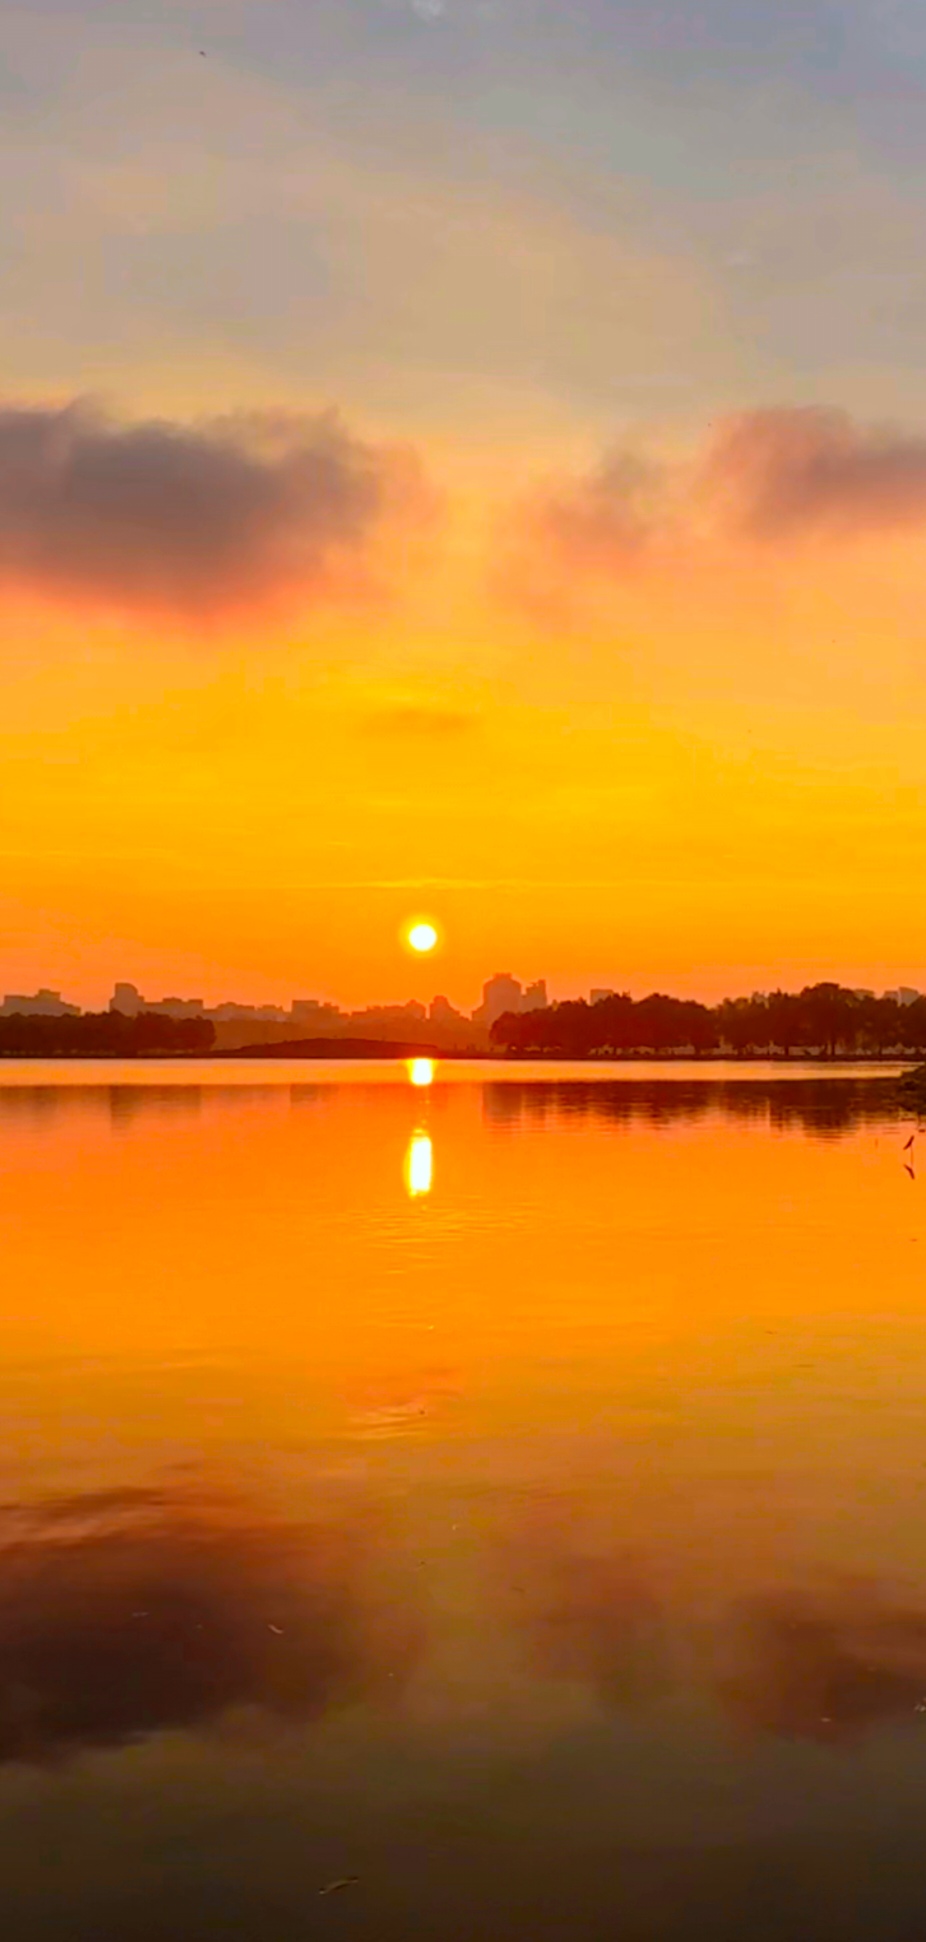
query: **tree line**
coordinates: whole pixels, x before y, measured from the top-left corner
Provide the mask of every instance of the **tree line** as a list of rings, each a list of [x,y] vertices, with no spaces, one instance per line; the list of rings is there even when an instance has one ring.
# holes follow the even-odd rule
[[[508,1055],[586,1058],[644,1054],[701,1056],[723,1052],[739,1057],[809,1055],[827,1058],[926,1054],[926,996],[905,1006],[895,998],[864,995],[834,983],[819,983],[795,993],[779,991],[726,1000],[715,1006],[656,993],[637,1001],[624,992],[590,1003],[583,999],[564,1001],[535,1012],[503,1015],[490,1028],[493,1044]]]
[[[135,1057],[147,1055],[188,1055],[210,1052],[216,1035],[211,1020],[196,1018],[176,1019],[166,1015],[143,1011],[133,1017],[110,1011],[58,1017],[19,1013],[0,1018],[0,1057],[50,1058],[71,1057]]]

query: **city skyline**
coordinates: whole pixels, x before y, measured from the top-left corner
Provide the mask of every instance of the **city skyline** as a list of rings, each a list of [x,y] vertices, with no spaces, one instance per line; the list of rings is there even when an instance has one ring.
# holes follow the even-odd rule
[[[286,1023],[303,1031],[311,1027],[321,1032],[334,1021],[367,1019],[396,1024],[427,1021],[438,1026],[473,1025],[487,1030],[505,1011],[528,1012],[547,1004],[547,987],[542,978],[525,985],[509,972],[498,972],[484,982],[480,1001],[468,1012],[452,1006],[446,996],[437,993],[427,1004],[416,998],[397,1003],[373,1001],[352,1011],[318,998],[293,997],[287,1006],[226,999],[213,1004],[198,996],[170,994],[154,999],[130,981],[117,979],[105,1009],[131,1019],[145,1012],[177,1019],[202,1018],[224,1026],[250,1023],[275,1025]],[[52,987],[40,987],[34,994],[6,992],[0,999],[0,1017],[13,1015],[61,1017],[94,1010],[93,1006],[81,1007]]]
[[[545,978],[525,983],[506,971],[495,973],[483,983],[481,1000],[469,1011],[453,1006],[444,994],[435,994],[428,1003],[416,998],[394,1001],[369,1000],[365,1006],[350,1008],[316,997],[293,997],[288,1003],[257,1004],[230,998],[211,1003],[201,997],[176,994],[150,997],[129,981],[117,980],[105,1006],[79,1005],[56,989],[41,986],[34,994],[5,992],[0,999],[0,1016],[13,1014],[62,1016],[102,1010],[117,1011],[130,1018],[146,1011],[179,1019],[201,1017],[222,1023],[249,1021],[323,1027],[326,1020],[371,1017],[378,1014],[436,1023],[469,1022],[490,1026],[506,1012],[526,1014],[557,1004],[586,1003],[592,1007],[610,1000],[631,997],[637,1002],[653,993],[632,993],[626,985],[590,988],[586,991],[558,994],[549,993]],[[836,980],[820,980],[815,986],[832,985],[857,999],[895,1002],[902,1008],[913,1006],[924,995],[922,987],[902,985],[877,991],[872,987],[846,986]],[[749,994],[726,994],[723,1002],[762,998],[782,987],[769,987]]]

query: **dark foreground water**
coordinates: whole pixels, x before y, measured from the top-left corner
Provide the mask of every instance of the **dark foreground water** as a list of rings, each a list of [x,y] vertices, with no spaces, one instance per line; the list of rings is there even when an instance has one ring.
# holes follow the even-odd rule
[[[0,1408],[0,1901],[10,1942],[273,1942],[325,1936],[375,1942],[663,1941],[889,1941],[926,1936],[926,1241],[922,1190],[882,1079],[596,1069],[204,1067],[14,1067],[0,1071]]]

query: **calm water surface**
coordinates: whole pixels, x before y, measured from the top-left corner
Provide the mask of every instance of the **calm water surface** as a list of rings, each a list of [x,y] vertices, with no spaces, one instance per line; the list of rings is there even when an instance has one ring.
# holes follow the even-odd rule
[[[371,1942],[683,1938],[912,1939],[926,1931],[926,1233],[922,1194],[883,1075],[736,1069],[285,1065],[117,1066],[6,1066],[0,1074],[0,1248],[4,1289],[0,1392],[0,1839],[5,1934],[38,1942],[259,1942],[332,1935]]]

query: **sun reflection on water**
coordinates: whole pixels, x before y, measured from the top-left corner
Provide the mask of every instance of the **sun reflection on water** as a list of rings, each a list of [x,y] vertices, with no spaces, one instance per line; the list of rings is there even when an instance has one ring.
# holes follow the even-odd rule
[[[408,1193],[413,1198],[428,1194],[431,1190],[433,1177],[433,1151],[431,1138],[426,1133],[419,1131],[412,1136],[406,1156],[405,1174]]]

